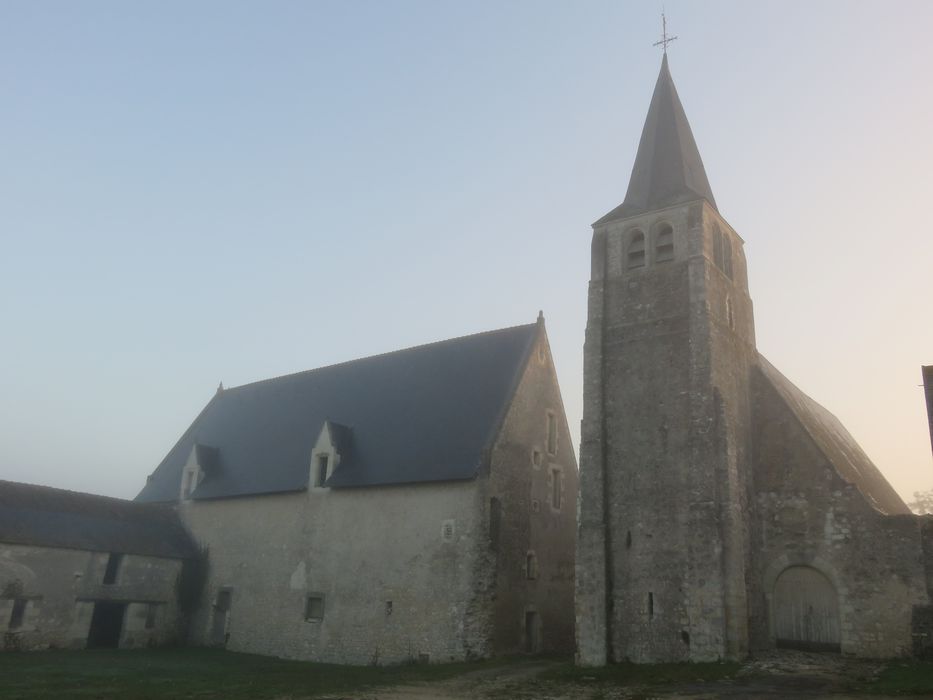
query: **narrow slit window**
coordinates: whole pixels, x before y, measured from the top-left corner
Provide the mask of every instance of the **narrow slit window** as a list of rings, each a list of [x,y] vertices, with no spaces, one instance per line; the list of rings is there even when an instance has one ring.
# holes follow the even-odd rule
[[[674,260],[674,245],[673,230],[670,225],[664,224],[659,228],[656,238],[656,243],[655,258],[656,262],[664,262]]]
[[[723,269],[723,235],[720,229],[716,227],[713,232],[713,256],[715,265],[721,269]]]
[[[538,569],[536,556],[534,552],[528,552],[526,556],[525,571],[527,581],[528,580],[535,580],[537,577],[537,571]]]
[[[559,509],[561,506],[562,486],[561,469],[554,469],[552,472],[552,483],[551,504],[554,509]]]
[[[550,455],[555,455],[557,451],[557,431],[556,416],[552,413],[547,413],[547,450]]]
[[[26,608],[28,601],[25,599],[15,599],[14,602],[8,626],[8,629],[13,630],[22,627],[25,617]]]
[[[117,582],[120,566],[122,561],[123,555],[119,553],[111,553],[108,558],[103,579],[103,584],[109,585]]]
[[[644,266],[646,261],[645,256],[645,239],[644,234],[640,231],[635,231],[632,235],[629,243],[627,255],[627,268],[632,269]]]
[[[650,619],[654,616],[654,602],[653,593],[649,591],[648,596],[648,613]]]
[[[732,246],[728,234],[725,234],[723,240],[723,270],[725,274],[730,280],[733,279],[733,273]]]

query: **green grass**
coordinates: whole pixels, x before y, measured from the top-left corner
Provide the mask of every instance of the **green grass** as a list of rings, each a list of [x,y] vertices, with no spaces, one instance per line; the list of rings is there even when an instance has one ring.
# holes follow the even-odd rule
[[[150,650],[104,650],[0,653],[0,698],[7,700],[31,700],[37,698],[130,698],[157,700],[174,698],[220,699],[307,698],[351,692],[374,686],[444,679],[497,663],[489,662],[377,667],[352,667],[296,661],[209,649],[181,648]]]
[[[875,678],[867,684],[860,687],[861,691],[875,694],[890,695],[933,695],[933,662],[912,661],[914,662],[892,662]]]

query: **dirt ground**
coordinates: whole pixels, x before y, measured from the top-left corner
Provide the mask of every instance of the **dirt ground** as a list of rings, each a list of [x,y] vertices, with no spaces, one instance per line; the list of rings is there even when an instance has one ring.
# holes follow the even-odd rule
[[[745,699],[766,698],[772,700],[782,698],[832,698],[839,700],[870,697],[881,700],[891,696],[859,694],[858,685],[875,677],[883,667],[883,663],[841,657],[836,655],[781,651],[752,659],[746,663],[734,678],[673,685],[625,686],[612,685],[586,678],[574,683],[539,680],[537,676],[557,664],[546,660],[538,664],[520,663],[473,671],[445,681],[380,689],[339,700],[511,700],[649,700],[654,698],[704,700],[718,698]],[[901,700],[911,696],[897,696]]]

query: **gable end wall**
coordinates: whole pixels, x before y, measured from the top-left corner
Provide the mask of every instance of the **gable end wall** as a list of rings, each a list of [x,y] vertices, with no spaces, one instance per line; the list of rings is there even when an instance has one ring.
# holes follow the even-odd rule
[[[772,597],[775,579],[789,566],[802,565],[814,567],[832,581],[838,595],[842,652],[865,657],[888,657],[912,653],[911,618],[913,607],[929,604],[920,533],[920,519],[911,515],[884,515],[872,508],[856,486],[845,481],[763,372],[758,368],[752,372],[753,414],[753,499],[757,513],[752,522],[752,570],[749,597],[752,650],[774,647]]]

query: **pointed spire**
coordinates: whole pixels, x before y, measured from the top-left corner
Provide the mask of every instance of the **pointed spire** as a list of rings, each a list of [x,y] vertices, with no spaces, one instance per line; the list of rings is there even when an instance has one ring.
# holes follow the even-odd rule
[[[627,217],[704,197],[715,210],[716,205],[697,146],[669,71],[667,55],[665,51],[639,145],[624,203],[595,223]]]

